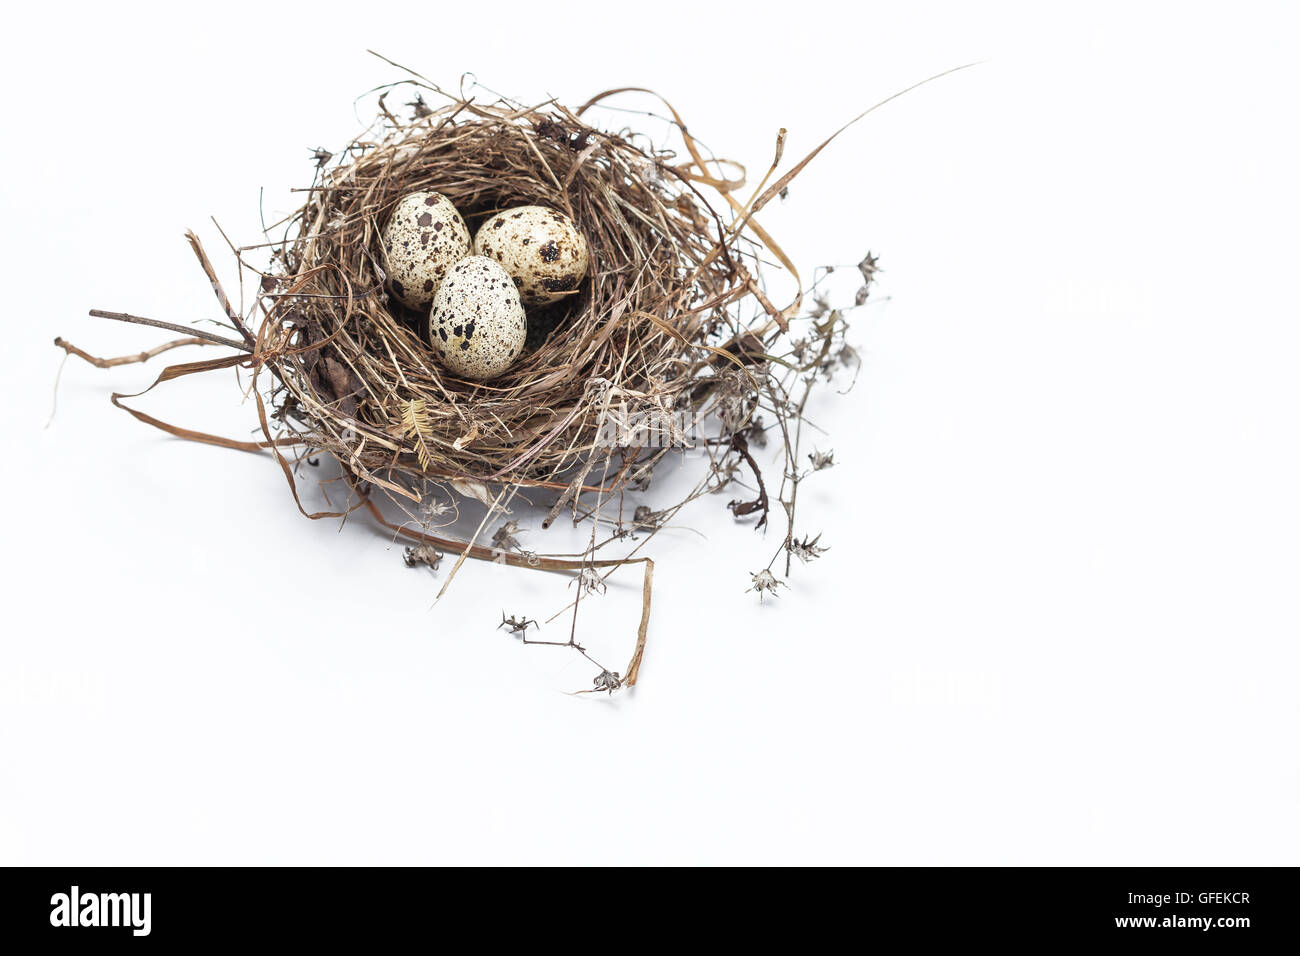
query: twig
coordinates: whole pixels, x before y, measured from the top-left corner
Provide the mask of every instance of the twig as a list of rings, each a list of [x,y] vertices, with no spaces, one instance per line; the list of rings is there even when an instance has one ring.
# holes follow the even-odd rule
[[[156,356],[172,349],[188,346],[197,346],[217,344],[206,338],[193,336],[171,341],[139,353],[109,358],[101,358],[88,353],[60,337],[55,338],[54,345],[65,350],[69,355],[75,355],[97,368],[105,369],[128,364],[143,363]]]
[[[212,344],[222,345],[248,352],[254,351],[251,342],[247,344],[212,333],[177,324],[124,313],[93,309],[88,312],[91,317],[103,318],[128,323],[155,327],[188,335],[189,337],[203,339]]]

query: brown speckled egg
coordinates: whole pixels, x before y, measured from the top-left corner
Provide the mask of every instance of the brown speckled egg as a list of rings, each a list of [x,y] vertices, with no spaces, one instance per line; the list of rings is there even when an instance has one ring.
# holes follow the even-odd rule
[[[479,256],[468,256],[452,266],[437,291],[430,312],[430,333],[432,346],[443,365],[460,377],[481,381],[495,377],[503,372],[518,358],[524,347],[527,330],[527,320],[513,279],[499,262]]]
[[[470,255],[470,233],[461,215],[446,197],[436,192],[418,192],[403,197],[397,204],[383,232],[382,239],[388,288],[404,305],[419,309],[428,307],[448,269],[456,262]]]
[[[523,302],[530,305],[548,304],[575,291],[588,269],[588,247],[585,239],[568,216],[543,206],[519,206],[496,214],[482,224],[475,236],[474,253],[500,262],[515,280]]]

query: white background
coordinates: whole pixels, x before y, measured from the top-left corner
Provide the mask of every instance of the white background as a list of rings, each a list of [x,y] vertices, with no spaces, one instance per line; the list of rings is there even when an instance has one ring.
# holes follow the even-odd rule
[[[1296,273],[1298,216],[1295,27],[1282,5],[932,4],[374,4],[12,8],[3,41],[4,470],[3,635],[0,639],[0,862],[49,864],[406,862],[1295,864],[1300,843],[1296,689],[1300,550]],[[640,687],[621,698],[569,697],[592,676],[572,653],[524,647],[493,626],[502,608],[546,617],[565,600],[564,580],[469,565],[435,609],[439,577],[401,567],[399,550],[367,525],[302,520],[270,460],[169,439],[110,407],[107,393],[144,388],[163,363],[104,371],[69,362],[48,429],[60,334],[102,355],[155,344],[157,335],[85,317],[93,306],[188,322],[217,314],[181,233],[195,227],[222,269],[228,265],[210,214],[238,241],[257,240],[259,188],[269,213],[286,211],[310,176],[308,148],[345,144],[371,109],[354,98],[399,74],[364,51],[370,46],[454,88],[466,70],[504,94],[580,102],[597,89],[640,84],[661,90],[716,151],[762,170],[780,125],[794,159],[863,107],[927,75],[974,59],[985,63],[892,102],[825,151],[764,220],[800,264],[855,262],[870,247],[887,271],[854,336],[867,361],[855,392],[820,416],[839,464],[806,485],[805,520],[833,549],[774,602],[743,591],[770,548],[707,499],[657,542],[657,597]],[[243,438],[255,423],[232,374],[156,392],[138,403],[170,420]],[[587,637],[622,664],[639,614],[636,574],[606,597]]]

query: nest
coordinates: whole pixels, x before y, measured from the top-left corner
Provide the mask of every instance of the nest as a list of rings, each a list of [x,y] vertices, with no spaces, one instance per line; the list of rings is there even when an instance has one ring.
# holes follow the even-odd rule
[[[643,605],[634,655],[622,674],[601,666],[593,689],[610,690],[635,683],[646,637],[653,561],[641,552],[647,539],[696,496],[741,485],[749,491],[728,503],[734,515],[762,529],[777,497],[788,528],[766,571],[750,572],[759,595],[780,585],[771,570],[779,559],[816,557],[817,539],[795,537],[794,501],[804,471],[798,436],[809,389],[855,358],[844,340],[845,312],[820,299],[801,317],[802,293],[780,308],[765,293],[759,262],[774,260],[798,276],[784,253],[754,219],[754,214],[783,191],[811,156],[777,179],[784,130],[771,169],[746,203],[737,198],[744,170],[709,157],[671,107],[664,104],[684,155],[655,146],[633,130],[601,130],[586,117],[612,90],[573,110],[552,101],[532,107],[447,94],[419,76],[383,90],[376,124],[335,156],[319,151],[316,175],[297,214],[274,227],[269,265],[249,261],[258,246],[231,249],[257,282],[252,307],[232,304],[196,236],[189,238],[222,306],[233,335],[223,336],[121,313],[92,314],[176,329],[188,336],[132,358],[100,360],[60,339],[56,344],[101,366],[143,359],[179,345],[216,344],[235,350],[228,357],[170,367],[157,381],[238,366],[251,372],[263,440],[243,443],[174,426],[112,399],[140,419],[181,437],[275,455],[303,512],[316,519],[365,509],[384,526],[413,540],[407,563],[437,565],[443,553],[577,575],[579,596],[601,590],[609,573],[631,564],[643,566]],[[461,380],[438,364],[426,342],[428,319],[386,294],[380,235],[396,203],[407,193],[432,190],[449,197],[474,231],[484,219],[512,205],[541,205],[567,213],[587,239],[592,264],[577,291],[549,307],[530,309],[526,351],[508,371],[487,383]],[[517,494],[545,497],[543,529],[563,514],[604,528],[580,554],[541,554],[520,548],[514,521],[487,532]],[[705,464],[690,495],[665,507],[628,506],[626,494],[646,488],[657,463],[686,445],[702,450]],[[351,489],[349,502],[338,510],[307,512],[294,479],[298,464],[323,453],[337,460]],[[457,537],[444,533],[436,518],[446,500],[479,502],[484,514],[476,532]],[[779,490],[770,490],[751,449],[772,434],[784,444]],[[416,90],[410,117],[399,119],[386,102],[399,87]],[[868,255],[856,304],[861,306],[876,266]],[[405,518],[392,518],[379,499],[401,506]],[[802,338],[789,332],[796,317],[808,323]],[[527,639],[529,622],[504,621]],[[631,541],[617,556],[606,557],[605,547]]]
[[[611,394],[633,395],[672,408],[717,356],[701,347],[729,301],[753,281],[720,229],[718,219],[685,177],[622,138],[595,130],[570,111],[493,109],[455,102],[395,131],[379,144],[354,144],[315,188],[295,223],[295,237],[278,251],[281,269],[265,283],[277,300],[259,334],[259,349],[284,383],[279,417],[302,422],[311,442],[369,481],[378,474],[527,486],[552,486],[596,451],[602,410]],[[436,363],[427,344],[427,315],[413,313],[385,294],[379,236],[397,200],[420,189],[446,194],[473,230],[490,215],[515,205],[539,205],[565,211],[589,240],[590,274],[576,293],[550,307],[529,310],[529,343],[520,359],[500,377],[482,384],[459,379]]]

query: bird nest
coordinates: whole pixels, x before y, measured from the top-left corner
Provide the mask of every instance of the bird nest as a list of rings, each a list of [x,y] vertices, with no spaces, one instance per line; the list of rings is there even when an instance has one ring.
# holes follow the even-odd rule
[[[635,684],[646,641],[653,566],[644,544],[688,502],[710,491],[737,489],[728,506],[736,517],[763,529],[771,512],[784,518],[785,532],[766,569],[751,573],[755,591],[776,592],[776,562],[814,557],[823,550],[814,539],[796,537],[795,504],[799,479],[830,461],[801,453],[799,441],[808,392],[855,358],[844,341],[846,309],[833,309],[820,297],[806,310],[802,291],[780,306],[765,291],[759,263],[776,261],[798,279],[792,262],[753,217],[803,169],[810,156],[779,177],[784,129],[768,176],[742,200],[743,168],[711,158],[668,104],[662,107],[676,138],[671,151],[630,129],[606,130],[588,121],[594,107],[629,90],[609,91],[572,110],[552,101],[533,106],[446,93],[420,76],[379,90],[377,121],[336,156],[321,150],[302,208],[268,232],[269,244],[231,249],[256,281],[250,307],[230,302],[197,236],[189,240],[221,303],[229,336],[121,313],[91,314],[175,329],[186,336],[139,356],[100,360],[61,339],[56,344],[101,366],[142,360],[179,345],[220,345],[231,350],[226,357],[169,367],[156,382],[235,367],[250,371],[262,439],[245,443],[177,427],[112,398],[139,419],[181,437],[275,456],[303,513],[318,519],[364,510],[376,521],[411,540],[406,563],[437,566],[446,553],[456,558],[446,583],[466,557],[575,575],[574,609],[620,567],[641,567],[643,601],[633,657],[622,673],[600,666],[592,690],[611,690]],[[462,379],[440,366],[427,343],[428,316],[407,309],[386,292],[381,234],[398,200],[420,190],[448,196],[472,229],[509,206],[538,205],[565,212],[587,239],[591,266],[575,294],[530,312],[525,352],[505,373],[487,383]],[[560,517],[592,524],[590,544],[574,554],[542,554],[519,546],[519,522],[504,518],[516,496],[538,505],[543,529]],[[346,505],[310,512],[299,497],[298,466],[323,454],[337,460],[350,491]],[[675,503],[635,504],[660,461],[685,447],[701,452],[693,490]],[[775,482],[766,478],[752,450],[772,437],[784,447]],[[475,530],[451,534],[447,502],[482,513]],[[401,87],[415,93],[409,114],[387,101]],[[861,306],[875,267],[867,257],[855,303]],[[530,622],[512,618],[503,623],[530,641]],[[565,643],[589,657],[575,625]]]

